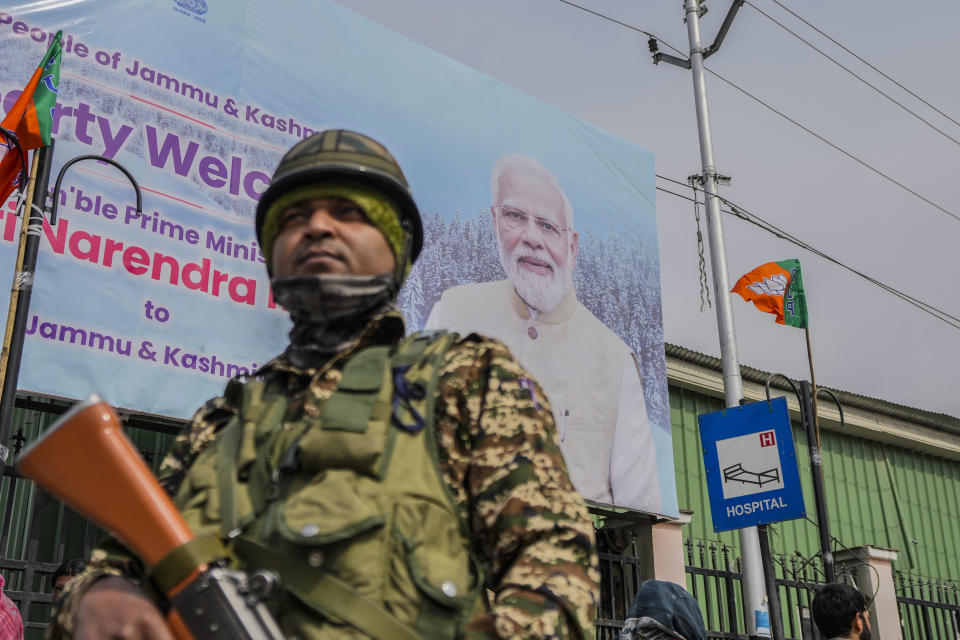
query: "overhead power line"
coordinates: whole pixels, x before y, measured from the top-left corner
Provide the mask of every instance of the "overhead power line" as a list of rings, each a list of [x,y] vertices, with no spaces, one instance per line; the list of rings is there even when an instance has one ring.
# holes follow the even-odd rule
[[[567,0],[558,0],[561,2],[570,6],[578,9],[632,30],[641,33],[650,37],[655,37],[654,35],[646,31],[632,25],[625,23],[614,18],[594,11],[588,8]],[[677,52],[683,54],[678,49]]]
[[[870,88],[947,139],[960,147],[960,141],[939,128],[932,123],[855,72],[773,17],[748,0],[745,3],[785,31],[790,34]]]
[[[751,93],[714,71],[708,68],[706,70],[712,75],[753,100],[824,143],[896,186],[956,220],[960,221],[960,216],[926,197],[836,144],[755,96]]]
[[[687,55],[687,53],[671,45],[654,34],[643,29],[609,16],[590,9],[586,7],[568,0],[558,0],[559,2],[613,23],[631,30],[640,33],[657,40],[675,52],[680,55]]]
[[[940,115],[949,120],[956,125],[960,127],[960,122],[938,108],[866,60],[833,38],[777,0],[770,0],[775,4],[779,6],[822,36],[830,41],[871,69]]]
[[[882,282],[828,255],[757,215],[749,212],[743,207],[717,195],[720,200],[729,207],[722,212],[735,216],[832,263],[876,286],[954,328],[960,329],[960,318]],[[719,74],[708,68],[706,70],[719,79],[771,111],[880,176],[935,208],[960,221],[960,217],[904,185],[768,104]],[[563,3],[655,39],[681,56],[684,52],[650,32],[628,24],[574,3],[569,0],[558,0]],[[702,202],[688,196],[657,186],[657,190],[695,203]],[[658,178],[689,188],[687,183],[665,177],[658,174]],[[944,114],[918,97],[922,101],[939,113]],[[694,187],[695,191],[703,193],[702,189]],[[897,85],[903,87],[891,79]]]
[[[721,196],[716,196],[728,207],[722,211],[754,225],[781,239],[789,242],[832,263],[880,288],[956,329],[960,329],[960,318],[880,281],[857,269],[825,253],[741,206]],[[658,186],[656,190],[699,204],[704,204],[701,200]],[[656,178],[688,188],[689,184],[657,174]],[[695,192],[705,193],[702,188],[693,186]]]
[[[889,182],[934,208],[960,222],[960,216],[902,183],[860,158],[807,127],[711,69],[704,67],[707,72],[792,124]],[[645,35],[654,39],[680,55],[686,55],[686,53],[650,32],[579,5],[569,0],[558,0],[565,4]]]

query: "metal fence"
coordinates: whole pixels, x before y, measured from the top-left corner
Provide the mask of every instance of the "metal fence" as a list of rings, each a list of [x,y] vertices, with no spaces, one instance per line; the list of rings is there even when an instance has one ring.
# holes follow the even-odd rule
[[[743,602],[741,562],[730,546],[715,542],[686,540],[686,559],[687,587],[699,604],[711,640],[747,639]],[[818,558],[806,559],[800,556],[787,556],[774,554],[774,563],[779,594],[784,633],[787,640],[820,640],[810,621],[809,606],[815,589],[823,580],[823,571]]]
[[[917,576],[896,572],[894,578],[903,636],[903,640],[960,640],[960,583],[949,581],[933,580]]]
[[[687,588],[700,605],[710,639],[738,638],[747,638],[744,632],[746,628],[741,605],[743,601],[742,584],[742,574],[739,558],[733,558],[731,547],[714,543],[696,542],[685,541],[687,562],[686,568],[687,578]]]
[[[636,537],[627,529],[601,529],[597,531],[597,541],[600,561],[601,587],[600,600],[596,622],[596,640],[614,640],[619,634],[636,593],[643,581],[645,573],[641,564]]]
[[[746,621],[744,617],[741,564],[733,547],[717,542],[686,540],[685,544],[687,587],[700,606],[710,640],[747,640]],[[601,596],[596,635],[598,640],[614,640],[620,630],[637,590],[642,583],[645,575],[639,559],[634,539],[601,530],[598,538],[601,574]],[[809,606],[816,587],[823,582],[823,570],[818,558],[806,559],[800,556],[776,555],[774,559],[780,598],[784,633],[787,640],[821,640],[810,621]]]
[[[798,553],[790,556],[775,555],[775,564],[778,575],[777,581],[785,639],[820,640],[822,637],[811,620],[810,605],[817,588],[826,582],[825,573],[819,557],[805,558]],[[841,567],[837,572],[837,580],[851,582],[851,577]]]

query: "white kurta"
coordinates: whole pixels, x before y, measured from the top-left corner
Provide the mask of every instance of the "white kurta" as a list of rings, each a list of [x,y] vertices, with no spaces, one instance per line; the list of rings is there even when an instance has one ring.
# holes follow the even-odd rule
[[[541,384],[552,406],[564,456],[575,488],[587,499],[654,513],[662,513],[656,454],[648,420],[639,369],[632,350],[579,302],[572,290],[552,312],[533,318],[509,280],[457,286],[447,290],[432,310],[426,324],[426,329],[449,329],[463,334],[476,332],[501,340]]]

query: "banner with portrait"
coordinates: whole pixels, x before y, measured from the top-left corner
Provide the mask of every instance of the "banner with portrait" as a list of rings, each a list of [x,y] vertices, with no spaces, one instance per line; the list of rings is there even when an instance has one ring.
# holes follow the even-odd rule
[[[85,1],[21,5],[0,14],[0,108],[9,110],[58,28],[64,32],[59,98],[54,111],[54,172],[76,154],[102,154],[124,164],[144,187],[144,213],[136,215],[132,187],[106,163],[85,161],[68,170],[59,197],[59,221],[44,226],[20,381],[22,390],[75,399],[96,391],[123,409],[184,418],[221,389],[228,378],[252,371],[284,348],[290,320],[274,304],[253,227],[255,204],[283,152],[298,140],[331,126],[369,133],[392,151],[402,165],[424,217],[425,248],[399,299],[411,331],[430,326],[484,332],[506,342],[546,390],[575,485],[590,499],[667,515],[677,514],[663,345],[653,155],[328,1],[252,0],[239,6],[222,0]],[[0,221],[0,273],[12,277],[18,223],[13,199],[3,205]]]

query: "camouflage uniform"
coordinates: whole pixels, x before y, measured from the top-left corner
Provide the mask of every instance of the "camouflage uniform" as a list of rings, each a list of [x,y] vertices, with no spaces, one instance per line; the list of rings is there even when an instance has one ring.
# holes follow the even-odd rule
[[[457,340],[447,353],[436,391],[435,420],[441,473],[473,535],[474,550],[483,563],[493,595],[490,610],[474,617],[468,626],[467,638],[592,638],[599,590],[599,575],[593,528],[583,500],[570,483],[547,401],[541,390],[500,342],[474,334]],[[396,344],[405,333],[401,315],[391,312],[373,321],[351,349],[340,354],[320,371],[296,369],[281,356],[263,368],[284,374],[291,404],[321,402],[329,398],[338,386],[346,358],[360,348],[378,344]],[[177,490],[188,468],[238,410],[223,397],[211,400],[197,412],[188,428],[179,435],[161,466],[160,482],[171,494]],[[105,573],[122,574],[142,582],[142,572],[124,556],[105,548],[94,551],[89,572],[70,583],[50,638],[69,637],[77,601],[93,581]]]

